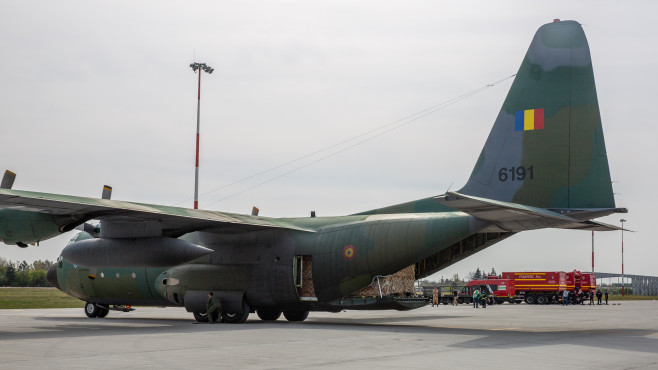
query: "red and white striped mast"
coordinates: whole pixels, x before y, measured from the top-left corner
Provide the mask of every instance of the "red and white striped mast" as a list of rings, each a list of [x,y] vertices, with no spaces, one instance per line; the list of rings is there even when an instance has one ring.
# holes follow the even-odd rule
[[[199,165],[199,155],[200,133],[200,97],[201,75],[202,70],[210,74],[215,70],[204,63],[199,63],[195,62],[189,65],[193,70],[196,73],[198,69],[199,74],[198,83],[198,93],[197,116],[196,146],[195,173],[195,179],[194,202],[194,209],[198,209],[198,187]]]
[[[622,286],[621,293],[623,297],[624,295],[624,260],[623,256],[624,252],[624,237],[623,239],[624,233],[624,222],[628,221],[624,219],[620,219],[621,225],[621,262],[622,282]]]

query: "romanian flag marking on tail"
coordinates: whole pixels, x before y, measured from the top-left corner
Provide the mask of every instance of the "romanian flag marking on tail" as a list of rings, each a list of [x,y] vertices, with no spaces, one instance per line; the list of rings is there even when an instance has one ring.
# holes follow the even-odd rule
[[[544,108],[540,109],[535,109],[520,111],[515,111],[515,131],[526,131],[533,130],[544,129]]]

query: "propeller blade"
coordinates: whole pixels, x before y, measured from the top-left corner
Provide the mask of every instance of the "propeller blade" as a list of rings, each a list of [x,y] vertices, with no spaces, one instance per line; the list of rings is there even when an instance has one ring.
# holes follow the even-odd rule
[[[111,199],[112,187],[107,185],[104,185],[102,195],[102,199],[107,199],[107,200]]]
[[[14,181],[16,177],[16,174],[8,170],[6,170],[4,175],[0,184],[0,188],[7,189],[11,189],[13,185]]]
[[[98,238],[99,236],[99,230],[98,226],[85,222],[85,223],[79,225],[74,228],[74,230],[78,230],[83,231],[88,233],[93,236],[91,237]]]

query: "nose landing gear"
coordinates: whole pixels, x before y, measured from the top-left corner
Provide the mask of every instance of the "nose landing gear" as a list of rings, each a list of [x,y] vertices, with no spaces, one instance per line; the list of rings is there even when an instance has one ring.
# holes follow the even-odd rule
[[[86,316],[90,318],[104,318],[108,315],[110,310],[117,311],[125,312],[129,312],[135,310],[131,306],[113,305],[115,306],[106,305],[101,305],[91,302],[86,302],[84,309]]]

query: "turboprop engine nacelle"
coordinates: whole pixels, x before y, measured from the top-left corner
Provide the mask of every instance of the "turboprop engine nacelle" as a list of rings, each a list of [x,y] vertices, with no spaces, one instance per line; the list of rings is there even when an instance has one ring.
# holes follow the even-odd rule
[[[212,253],[212,250],[183,240],[164,237],[154,237],[152,238],[118,239],[90,239],[77,241],[68,245],[62,252],[62,257],[73,264],[90,267],[164,267],[178,265]]]

